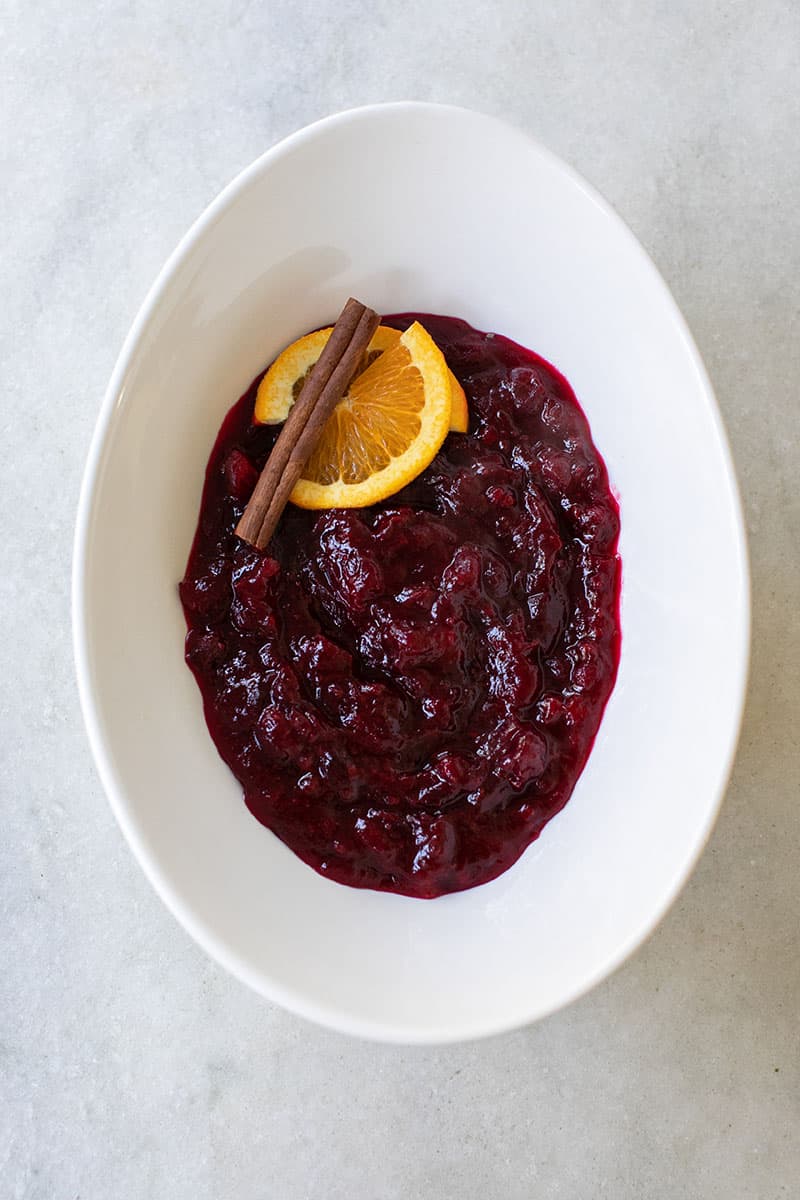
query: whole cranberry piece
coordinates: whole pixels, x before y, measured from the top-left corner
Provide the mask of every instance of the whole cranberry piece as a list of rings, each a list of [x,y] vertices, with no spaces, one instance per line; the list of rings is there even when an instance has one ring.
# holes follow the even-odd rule
[[[537,779],[544,771],[547,761],[547,745],[543,736],[532,726],[510,714],[503,718],[494,731],[485,740],[483,750],[497,774],[508,780],[515,789],[520,790]]]
[[[224,461],[222,468],[229,494],[238,501],[247,503],[253,491],[258,478],[258,472],[248,457],[240,449],[234,449],[229,452]]]

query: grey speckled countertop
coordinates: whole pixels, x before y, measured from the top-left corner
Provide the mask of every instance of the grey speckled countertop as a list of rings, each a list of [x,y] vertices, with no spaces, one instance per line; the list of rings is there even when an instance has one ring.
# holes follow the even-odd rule
[[[389,3],[192,0],[10,3],[2,9],[0,359],[3,465],[0,473],[2,660],[0,691],[3,962],[0,978],[0,1195],[6,1200],[402,1200],[418,1197],[513,1200],[776,1199],[800,1195],[800,736],[800,505],[798,501],[800,328],[800,8],[795,0],[599,0]],[[724,410],[745,498],[754,576],[754,662],[741,748],[721,820],[693,879],[659,931],[617,975],[563,1013],[511,1036],[443,1050],[384,1048],[321,1031],[259,1000],[204,957],[157,900],[123,842],[101,792],[83,732],[72,671],[68,585],[75,504],[90,433],[113,361],[141,298],[176,240],[225,182],[275,140],[317,117],[359,103],[403,97],[466,103],[514,120],[575,165],[614,203],[655,258],[694,330]],[[688,687],[714,688],[700,664]]]

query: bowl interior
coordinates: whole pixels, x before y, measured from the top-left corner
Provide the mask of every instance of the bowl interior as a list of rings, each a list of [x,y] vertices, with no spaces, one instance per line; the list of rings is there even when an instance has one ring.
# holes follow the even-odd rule
[[[344,114],[302,132],[270,152],[227,189],[184,240],[145,303],[118,363],[92,450],[79,519],[75,583],[76,648],[83,703],[100,772],[121,825],[154,885],[201,945],[252,986],[301,1013],[343,1029],[389,1039],[427,1041],[467,1037],[517,1025],[559,1007],[612,969],[654,925],[680,886],[707,836],[730,765],[740,715],[747,655],[748,601],[742,527],[735,485],[716,407],[692,343],[667,290],[631,234],[580,179],[527,137],[499,122],[457,109],[396,104]],[[205,464],[222,416],[259,370],[293,337],[334,317],[349,293],[384,311],[420,309],[464,317],[479,328],[497,330],[538,351],[566,374],[586,412],[622,505],[623,641],[619,677],[590,760],[569,804],[513,869],[489,885],[430,903],[352,890],[321,879],[251,818],[206,732],[199,693],[182,659],[184,625],[176,590],[194,532]]]

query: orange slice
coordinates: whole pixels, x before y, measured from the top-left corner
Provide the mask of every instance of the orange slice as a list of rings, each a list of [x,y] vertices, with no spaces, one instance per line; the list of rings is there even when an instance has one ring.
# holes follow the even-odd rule
[[[254,420],[261,424],[277,424],[285,421],[292,404],[297,397],[307,374],[316,362],[331,332],[330,327],[302,336],[281,353],[266,373],[259,387],[255,405]],[[455,432],[467,433],[468,429],[468,408],[464,390],[452,372],[448,370],[451,393],[451,408],[450,429]],[[368,361],[373,361],[400,340],[400,332],[388,326],[380,326],[372,338],[368,351]]]
[[[290,499],[298,506],[309,509],[367,506],[393,495],[428,467],[449,431],[452,407],[452,392],[449,372],[443,355],[424,328],[416,321],[401,335],[381,338],[386,349],[370,345],[367,355],[368,365],[357,375],[329,418]],[[330,330],[312,334],[289,347],[276,361],[260,385],[256,403],[256,421],[274,420],[281,404],[287,413],[293,396],[299,393],[305,372],[298,369],[306,362],[314,363]]]

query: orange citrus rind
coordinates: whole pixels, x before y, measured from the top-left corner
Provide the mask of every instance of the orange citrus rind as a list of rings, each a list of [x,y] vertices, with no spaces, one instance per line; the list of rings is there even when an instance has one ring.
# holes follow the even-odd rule
[[[363,507],[390,497],[419,475],[433,459],[450,429],[452,395],[448,369],[442,353],[422,326],[415,322],[355,378],[329,419],[290,498],[298,507],[313,509]]]

